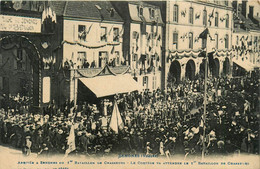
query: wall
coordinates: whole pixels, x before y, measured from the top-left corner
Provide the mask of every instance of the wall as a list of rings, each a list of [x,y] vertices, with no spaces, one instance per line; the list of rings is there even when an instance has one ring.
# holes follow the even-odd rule
[[[207,12],[207,26],[209,30],[210,36],[207,42],[207,52],[227,50],[230,50],[232,46],[231,38],[232,30],[232,12],[231,8],[229,8],[209,3],[181,1],[167,1],[166,16],[166,54],[166,58],[173,52],[186,50],[198,51],[202,49],[202,39],[198,38],[201,33],[205,30],[205,25],[203,25],[203,11],[206,10]],[[173,22],[173,11],[174,5],[178,5],[178,22]],[[178,33],[178,50],[173,43],[173,35],[174,31]],[[181,78],[185,78],[185,65],[189,59],[184,59],[180,62],[183,64]],[[193,24],[189,23],[189,10],[192,6],[194,13]],[[193,47],[191,50],[189,47],[189,34],[191,31],[193,34]],[[166,63],[166,76],[165,81],[167,81],[167,77],[171,63],[171,62]],[[196,59],[189,57],[194,60],[196,67],[198,65],[202,62],[202,59]],[[218,12],[218,26],[215,26],[215,12]],[[226,33],[228,36],[228,48],[225,47],[225,37]],[[224,19],[227,14],[229,17],[228,28],[226,28],[226,20]],[[214,17],[211,17],[211,26],[209,20],[209,16],[212,12]],[[215,40],[215,34],[218,34],[219,41]],[[224,58],[219,58],[219,60],[224,60]],[[199,73],[198,69],[196,69],[196,73]],[[217,50],[216,47],[216,43],[218,43]]]
[[[78,63],[78,52],[86,52],[86,58],[90,65],[94,60],[97,68],[99,65],[99,52],[107,52],[109,60],[115,57],[115,52],[119,52],[120,63],[124,61],[122,50],[122,43],[123,23],[109,23],[103,22],[99,23],[99,22],[86,21],[68,20],[64,20],[64,25],[63,29],[64,29],[63,33],[64,41],[68,42],[70,43],[64,43],[63,48],[63,64],[67,59],[67,61],[71,60],[75,63]],[[71,71],[70,76],[70,100],[74,100],[74,90],[77,91],[77,79],[75,83],[74,80],[74,71]],[[78,38],[78,25],[84,25],[88,33],[84,42]],[[101,42],[100,38],[101,32],[101,27],[107,27],[107,42]],[[119,34],[121,35],[119,38],[119,42],[113,42],[113,28],[119,28]],[[79,43],[89,47],[85,47],[80,45],[76,45],[75,43]],[[105,45],[110,43],[114,43],[116,45]],[[74,68],[77,69],[78,64],[75,64]],[[74,83],[76,84],[75,89],[74,87]]]

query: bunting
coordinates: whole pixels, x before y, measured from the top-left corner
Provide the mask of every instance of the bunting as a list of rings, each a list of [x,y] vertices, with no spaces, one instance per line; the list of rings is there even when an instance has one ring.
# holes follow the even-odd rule
[[[45,19],[50,18],[52,19],[52,22],[54,22],[56,23],[57,18],[56,20],[56,15],[55,11],[52,11],[51,7],[48,7],[44,9],[42,13],[42,18],[41,22],[43,23]]]

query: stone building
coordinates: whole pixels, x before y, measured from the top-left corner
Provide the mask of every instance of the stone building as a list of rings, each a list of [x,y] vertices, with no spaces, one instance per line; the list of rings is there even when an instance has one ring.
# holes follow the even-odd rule
[[[259,25],[260,18],[259,13],[260,15],[260,4],[255,1],[233,1],[234,15],[234,26],[232,42],[233,56],[232,60],[233,62],[233,76],[239,75],[237,76],[243,75],[247,72],[251,72],[260,65],[260,52],[259,54],[260,46],[260,23]]]
[[[0,18],[0,93],[7,101],[9,97],[14,97],[30,102],[31,107],[39,108],[43,105],[45,101],[50,102],[50,78],[44,78],[52,76],[52,71],[48,67],[56,62],[53,56],[53,52],[54,48],[57,44],[57,38],[56,34],[58,27],[57,25],[56,14],[53,10],[48,2],[24,1],[1,1]],[[43,83],[47,83],[47,85],[43,85]]]
[[[113,2],[113,4],[120,15],[124,19],[123,51],[124,55],[127,61],[131,67],[131,74],[142,88],[143,89],[148,89],[151,91],[161,88],[162,52],[162,39],[163,23],[161,15],[161,11],[159,7],[145,2],[124,2]]]

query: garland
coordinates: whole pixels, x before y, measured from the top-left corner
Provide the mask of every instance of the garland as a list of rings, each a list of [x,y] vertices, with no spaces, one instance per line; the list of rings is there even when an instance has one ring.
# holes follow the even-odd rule
[[[192,56],[193,58],[197,58],[197,57],[201,51],[196,51],[190,50],[184,51],[186,50],[182,51],[173,51],[175,52],[170,51],[170,54],[173,55],[178,55],[180,57],[187,57]]]
[[[72,45],[77,45],[87,48],[94,49],[103,47],[108,46],[116,46],[120,44],[120,42],[115,42],[117,43],[111,42],[105,43],[98,45],[94,46],[96,45],[91,45],[91,43],[87,44],[86,44],[79,42],[72,42],[65,40],[61,42],[61,45],[66,44],[64,43]]]
[[[117,76],[117,74],[112,71],[107,64],[106,66],[97,73],[95,75],[89,76],[83,75],[78,69],[77,72],[81,77],[89,78],[92,78],[98,76],[107,68],[110,73],[115,76]],[[130,69],[129,65],[126,70],[122,73],[120,74],[122,75],[126,74]]]
[[[82,74],[78,69],[77,72],[80,76],[87,78],[91,78],[95,77],[99,75],[107,68],[110,73],[115,76],[116,76],[116,74],[112,72],[108,66],[107,64],[103,69],[100,70],[97,74],[90,76],[86,76]]]

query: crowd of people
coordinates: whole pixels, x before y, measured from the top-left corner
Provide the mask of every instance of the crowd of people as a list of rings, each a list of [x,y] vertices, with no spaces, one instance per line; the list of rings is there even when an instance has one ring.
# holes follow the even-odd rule
[[[2,106],[0,113],[0,143],[7,144],[22,149],[25,154],[29,155],[31,151],[36,153],[40,156],[47,156],[53,154],[64,154],[68,147],[67,143],[72,124],[74,127],[76,149],[70,154],[93,156],[100,156],[118,154],[139,154],[154,155],[170,157],[176,154],[182,155],[185,158],[201,155],[204,141],[206,150],[204,155],[223,155],[237,153],[241,152],[259,154],[259,105],[259,78],[257,74],[256,75],[237,78],[231,78],[225,77],[208,79],[207,104],[205,122],[203,116],[204,112],[203,108],[204,98],[204,80],[200,79],[193,81],[184,81],[179,84],[173,85],[165,90],[161,90],[137,92],[115,95],[114,99],[103,99],[99,105],[84,103],[75,106],[73,102],[68,101],[58,107],[54,101],[45,107],[42,114],[34,114],[28,111],[19,111],[18,107],[15,111],[10,111],[8,106]],[[110,121],[115,100],[116,101],[124,124],[117,133],[110,129]],[[205,137],[203,137],[203,132],[205,126]]]

